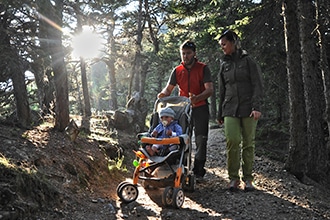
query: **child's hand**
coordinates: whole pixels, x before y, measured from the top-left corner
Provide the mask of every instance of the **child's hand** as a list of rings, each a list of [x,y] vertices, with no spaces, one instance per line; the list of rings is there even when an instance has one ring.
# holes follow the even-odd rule
[[[172,136],[172,129],[171,131],[170,129],[166,131],[166,133],[168,136]]]
[[[158,133],[157,131],[153,131],[151,135],[154,137],[157,137]]]

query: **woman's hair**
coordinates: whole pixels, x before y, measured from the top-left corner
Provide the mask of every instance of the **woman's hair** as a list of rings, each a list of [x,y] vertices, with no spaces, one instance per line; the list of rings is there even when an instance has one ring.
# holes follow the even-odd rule
[[[237,34],[233,31],[229,29],[224,32],[223,33],[220,37],[219,40],[223,38],[224,38],[229,41],[234,43],[237,49],[241,48],[240,39]]]
[[[195,53],[196,49],[196,46],[194,42],[190,40],[187,40],[184,42],[183,43],[180,47],[180,50],[188,48],[188,49],[192,49]]]

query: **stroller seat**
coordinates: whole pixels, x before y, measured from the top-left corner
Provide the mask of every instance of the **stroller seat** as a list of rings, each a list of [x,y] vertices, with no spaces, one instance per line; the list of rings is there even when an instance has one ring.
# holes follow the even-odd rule
[[[141,139],[140,140],[142,144],[159,144],[164,145],[175,144],[179,146],[179,148],[174,150],[169,151],[169,153],[163,156],[156,155],[154,156],[150,156],[144,147],[139,150],[142,151],[143,154],[147,155],[150,160],[157,163],[161,163],[163,162],[174,154],[178,153],[180,151],[181,147],[187,144],[188,144],[189,138],[187,134],[184,134],[177,137],[165,138],[159,138],[145,137],[141,137]]]
[[[143,148],[139,150],[143,152],[142,153],[149,156],[148,158],[153,162],[160,163],[164,162],[166,160],[171,156],[176,153],[180,151],[179,150],[175,150],[171,151],[167,154],[163,156],[159,156],[155,155],[156,156],[150,156],[147,151]]]

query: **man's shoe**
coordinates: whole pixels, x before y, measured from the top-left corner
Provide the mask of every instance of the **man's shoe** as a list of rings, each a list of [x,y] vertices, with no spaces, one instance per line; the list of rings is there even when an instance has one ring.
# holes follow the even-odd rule
[[[246,182],[245,180],[245,185],[244,190],[247,191],[254,191],[255,189],[255,187],[253,181],[249,180],[247,180]]]
[[[195,177],[196,183],[200,183],[204,182],[204,177],[199,175],[195,175]]]
[[[239,187],[240,183],[240,180],[232,180],[229,182],[228,189],[231,191],[237,191]]]
[[[194,172],[195,178],[197,183],[201,183],[205,181],[204,177],[206,173],[206,171],[203,167],[202,169],[196,170],[194,170]]]

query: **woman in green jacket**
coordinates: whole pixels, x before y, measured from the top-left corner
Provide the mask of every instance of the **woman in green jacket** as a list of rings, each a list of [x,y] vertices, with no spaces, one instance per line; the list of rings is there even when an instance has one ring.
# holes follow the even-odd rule
[[[260,66],[248,56],[247,52],[241,49],[238,34],[228,29],[220,38],[220,46],[224,53],[224,57],[221,63],[219,77],[220,95],[219,112],[217,117],[219,124],[224,124],[225,135],[227,147],[227,166],[229,178],[229,189],[233,191],[238,189],[242,179],[244,183],[244,190],[249,191],[254,190],[253,177],[252,172],[254,160],[255,148],[255,135],[257,122],[261,115],[260,107],[263,94],[263,89]],[[239,170],[242,163],[242,178],[239,174]]]

